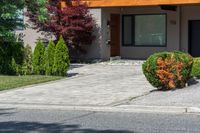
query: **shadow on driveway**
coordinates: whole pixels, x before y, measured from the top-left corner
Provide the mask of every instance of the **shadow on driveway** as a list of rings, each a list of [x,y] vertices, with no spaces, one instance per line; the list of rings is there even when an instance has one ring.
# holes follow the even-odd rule
[[[70,69],[79,68],[85,66],[84,64],[79,64],[73,63],[75,64],[70,64]]]
[[[14,108],[8,108],[6,109],[0,109],[0,116],[5,115],[10,115],[16,112],[12,111],[16,109]]]
[[[119,130],[105,130],[87,129],[81,129],[81,126],[76,124],[71,124],[55,123],[43,123],[39,122],[21,121],[2,121],[4,122],[0,122],[0,133],[26,133],[30,132],[49,133],[135,133],[131,131]],[[5,116],[9,116],[14,113],[15,113],[16,109],[14,108],[9,108],[5,109],[0,109],[0,116],[7,115]]]
[[[58,123],[46,123],[30,122],[22,122],[14,121],[11,121],[7,122],[0,122],[0,132],[7,133],[22,133],[33,132],[50,133],[135,133],[131,131],[117,130],[104,130],[86,129],[80,129],[80,126],[78,125],[65,125]]]

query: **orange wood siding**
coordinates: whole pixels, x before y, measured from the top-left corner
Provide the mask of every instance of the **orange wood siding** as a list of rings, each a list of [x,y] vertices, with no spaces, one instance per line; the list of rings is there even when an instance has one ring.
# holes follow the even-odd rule
[[[164,5],[175,5],[192,4],[200,4],[200,0],[84,0],[82,1],[86,1],[86,2],[89,6],[90,7],[109,7],[130,6],[147,6]]]
[[[59,4],[59,8],[63,8],[67,6],[67,5],[66,1],[62,0],[61,0]]]

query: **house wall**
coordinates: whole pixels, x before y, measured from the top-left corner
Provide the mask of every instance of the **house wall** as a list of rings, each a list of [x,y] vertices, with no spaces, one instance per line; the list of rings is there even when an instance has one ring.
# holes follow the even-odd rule
[[[106,21],[110,19],[110,14],[115,13],[123,15],[124,14],[149,14],[166,13],[167,15],[167,46],[165,47],[144,47],[126,46],[122,46],[121,44],[121,57],[123,58],[127,58],[142,59],[146,58],[153,53],[161,51],[166,51],[179,50],[180,46],[180,41],[179,33],[180,27],[179,22],[180,24],[179,13],[179,8],[176,12],[170,11],[164,11],[159,9],[161,8],[157,7],[131,7],[121,8],[117,7],[119,8],[103,8],[102,11],[102,17],[103,15],[102,22],[102,29],[105,29],[106,29]],[[110,56],[109,50],[109,46],[107,46],[104,53],[105,58],[109,58]],[[109,36],[105,33],[107,32],[104,30],[103,33],[103,38],[107,38],[104,36]],[[106,45],[106,41],[107,40],[103,39],[103,44]]]
[[[122,46],[120,41],[121,52],[120,50],[121,58],[143,59],[156,52],[163,51],[181,50],[187,52],[188,52],[188,20],[200,20],[200,6],[189,5],[187,6],[178,6],[177,10],[176,12],[170,11],[166,11],[160,10],[159,6],[139,7],[126,7],[100,8],[90,8],[90,12],[93,16],[96,22],[96,26],[94,32],[96,36],[96,40],[94,41],[92,45],[87,47],[87,54],[81,56],[80,58],[89,59],[105,59],[105,60],[110,58],[110,46],[107,42],[110,38],[109,28],[106,23],[110,20],[110,14],[114,13],[123,15],[124,14],[146,14],[167,13],[167,47],[146,47]],[[35,43],[39,37],[43,37],[43,35],[30,28],[27,28],[23,31],[19,31],[25,34],[24,40],[25,44],[30,44],[34,50]],[[27,22],[27,18],[25,16],[25,22]]]
[[[25,45],[30,45],[32,49],[32,51],[33,51],[35,47],[35,43],[37,40],[39,36],[40,38],[41,34],[37,33],[37,31],[27,27],[23,30],[17,30],[15,31],[16,35],[22,34],[23,36],[23,40]],[[28,18],[24,16],[24,24],[27,24],[28,20]]]
[[[96,25],[95,24],[94,34],[96,37],[95,41],[92,42],[94,43],[90,46],[88,46],[84,49],[87,49],[87,54],[84,54],[78,57],[78,58],[87,59],[100,59],[103,54],[100,52],[104,51],[100,49],[102,49],[102,45],[101,38],[102,40],[101,32],[102,28],[101,27],[102,22],[101,17],[102,17],[101,15],[102,13],[100,8],[96,8],[94,9],[90,9],[90,13],[93,14],[93,17],[95,21]],[[23,40],[24,40],[25,45],[29,44],[32,48],[33,51],[36,45],[37,40],[41,38],[45,38],[46,40],[55,39],[53,35],[49,36],[43,36],[45,35],[41,33],[43,32],[36,32],[38,31],[30,27],[31,26],[29,22],[28,23],[28,19],[25,15],[24,18],[24,23],[30,25],[23,30],[19,31],[17,31],[17,34],[22,33],[24,34]]]
[[[102,58],[105,59],[105,60],[110,58],[110,44],[109,46],[108,42],[110,39],[110,27],[108,27],[107,22],[110,21],[110,14],[113,13],[117,13],[117,15],[120,11],[120,8],[103,8],[102,11],[102,53],[101,51],[102,55]]]
[[[24,39],[24,44],[26,45],[30,45],[32,49],[33,52],[36,45],[37,40],[42,37],[44,36],[39,32],[37,32],[37,31],[30,28],[27,28],[27,29],[23,31],[24,36],[25,34],[23,41]]]
[[[31,25],[28,20],[29,18],[25,16],[24,17],[24,23],[26,26],[27,27],[23,30],[15,31],[18,33],[16,34],[22,33],[24,35],[23,40],[24,40],[24,44],[27,45],[27,44],[31,46],[33,52],[36,45],[36,43],[38,40],[38,39],[42,38],[40,39],[44,38],[48,40],[52,39],[50,38],[54,39],[53,35],[51,36],[49,36],[45,37],[43,33],[42,35],[42,32],[38,32],[38,30],[31,28]]]
[[[94,34],[96,38],[93,42],[92,45],[86,47],[87,53],[81,56],[80,58],[91,60],[89,59],[98,59],[102,58],[103,53],[102,55],[101,51],[102,52],[104,48],[101,47],[103,47],[102,44],[102,18],[101,20],[102,16],[102,9],[100,8],[96,8],[94,9],[90,9],[90,13],[91,13],[95,21],[95,23]]]
[[[121,57],[124,58],[132,58],[137,59],[146,58],[150,55],[155,52],[161,51],[165,51],[178,50],[179,48],[179,10],[176,12],[171,12],[161,11],[159,7],[132,7],[122,8],[116,7],[118,8],[94,8],[90,9],[90,13],[93,14],[93,17],[96,23],[96,25],[94,31],[96,38],[92,45],[86,47],[88,53],[77,58],[88,59],[103,59],[105,60],[110,58],[110,46],[107,42],[110,38],[109,28],[107,25],[107,21],[109,21],[111,13],[115,13],[123,15],[124,14],[144,14],[163,13],[167,13],[167,47],[135,47],[131,46],[129,47],[120,45],[120,49]],[[35,44],[35,42],[40,38],[44,37],[41,33],[41,32],[38,33],[37,31],[30,28],[26,28],[23,32],[25,35],[24,40],[25,44],[29,44],[34,50]],[[171,24],[171,20],[176,22],[176,24]],[[25,22],[27,22],[27,18],[25,16]]]
[[[188,45],[189,45],[188,43],[189,39],[188,41],[189,37],[188,39],[189,34],[188,27],[189,23],[188,25],[189,20],[200,20],[200,6],[195,6],[189,5],[191,6],[182,6],[181,9],[181,33],[180,31],[181,37],[181,50],[184,51],[188,52]]]

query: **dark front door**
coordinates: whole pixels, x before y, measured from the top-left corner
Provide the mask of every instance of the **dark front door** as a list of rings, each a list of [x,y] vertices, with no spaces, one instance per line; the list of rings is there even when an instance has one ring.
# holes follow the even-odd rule
[[[197,20],[193,21],[189,21],[189,50],[190,54],[194,57],[200,57],[200,20],[197,21]]]
[[[119,56],[120,54],[120,15],[118,14],[111,14],[110,29],[111,38],[110,45],[111,47],[110,48],[111,56]]]

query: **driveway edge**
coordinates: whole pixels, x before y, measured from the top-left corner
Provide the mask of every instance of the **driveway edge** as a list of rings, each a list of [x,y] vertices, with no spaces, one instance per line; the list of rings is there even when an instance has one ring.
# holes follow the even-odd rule
[[[131,105],[122,105],[113,107],[105,106],[78,106],[52,105],[45,105],[39,104],[41,105],[35,104],[0,104],[0,109],[4,108],[21,109],[26,109],[45,110],[55,110],[78,111],[84,111],[103,112],[127,112],[132,113],[130,112],[141,113],[176,113],[180,114],[185,113],[191,114],[190,113],[194,114],[199,114],[200,112],[200,108],[196,107],[185,107],[167,106],[149,106]]]

